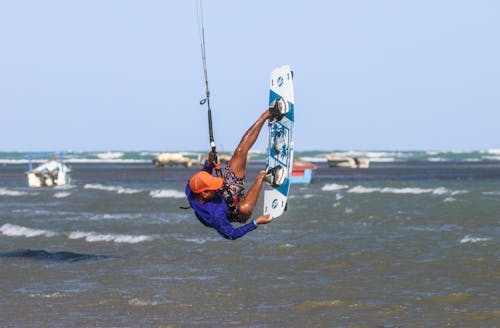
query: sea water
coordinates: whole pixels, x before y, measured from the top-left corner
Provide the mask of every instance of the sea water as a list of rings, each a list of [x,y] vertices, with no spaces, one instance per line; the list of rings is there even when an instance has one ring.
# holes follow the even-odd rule
[[[312,185],[293,185],[287,213],[236,241],[228,241],[198,222],[191,211],[179,208],[187,204],[183,192],[187,180],[196,168],[171,167],[158,169],[145,162],[119,162],[101,163],[89,162],[73,164],[73,183],[70,187],[26,188],[25,163],[7,163],[0,167],[0,323],[1,327],[162,327],[191,326],[214,327],[494,327],[500,325],[499,278],[500,162],[475,155],[477,160],[398,160],[374,162],[369,169],[337,169],[319,161]],[[259,161],[250,163],[247,180],[254,179],[263,164]],[[261,214],[261,200],[254,214]]]

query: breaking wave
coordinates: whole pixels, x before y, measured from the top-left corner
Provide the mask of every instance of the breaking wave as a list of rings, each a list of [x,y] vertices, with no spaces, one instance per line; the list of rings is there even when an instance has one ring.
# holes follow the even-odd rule
[[[335,191],[349,188],[349,186],[347,185],[341,185],[333,183],[332,184],[328,184],[322,187],[322,190],[325,191]]]
[[[483,192],[484,196],[485,195],[500,196],[500,191],[489,191],[487,192]]]
[[[7,236],[22,236],[30,238],[31,237],[43,236],[50,237],[57,235],[57,233],[48,230],[34,229],[7,223],[0,227],[0,232]]]
[[[184,198],[185,196],[186,195],[182,192],[175,190],[169,189],[163,190],[153,190],[150,192],[150,196],[153,198]]]
[[[399,194],[412,194],[416,195],[421,194],[446,195],[454,196],[455,195],[467,193],[469,191],[463,190],[451,190],[443,187],[431,188],[426,188],[406,187],[402,188],[386,187],[367,187],[359,185],[357,186],[351,187],[347,185],[342,185],[333,183],[331,184],[327,184],[322,187],[322,191],[338,191],[342,190],[347,189],[346,192],[356,194],[380,193]]]
[[[122,152],[107,152],[103,153],[99,153],[95,155],[100,159],[107,160],[111,160],[120,159],[125,154]]]
[[[30,193],[26,191],[22,191],[12,190],[5,188],[0,188],[0,196],[19,196],[32,195],[36,195],[36,193]]]
[[[446,188],[442,187],[434,188],[408,188],[410,187],[402,188],[394,188],[390,187],[378,188],[373,188],[361,186],[356,186],[350,189],[346,192],[362,194],[367,193],[380,193],[403,194],[416,194],[414,195],[422,194],[445,195],[455,195],[465,193],[468,191],[458,190],[450,190]]]
[[[104,220],[120,220],[131,219],[133,220],[142,218],[144,216],[141,214],[123,213],[119,213],[109,214],[106,213],[102,214],[97,214],[89,218],[89,220],[95,220],[99,221]]]
[[[71,193],[69,192],[58,192],[54,194],[54,197],[57,198],[65,198],[71,195]]]
[[[492,238],[486,237],[479,237],[468,235],[467,235],[461,239],[460,242],[461,244],[468,243],[478,243],[492,240]]]
[[[134,299],[130,299],[128,303],[133,306],[155,306],[160,304],[162,303],[158,300],[147,300],[139,298],[132,298]]]
[[[142,235],[107,234],[101,234],[94,232],[85,232],[77,231],[64,234],[48,230],[36,229],[6,223],[0,227],[0,233],[7,236],[18,237],[26,237],[28,238],[41,236],[50,237],[58,235],[66,235],[70,239],[83,239],[88,242],[106,242],[125,243],[134,244],[146,241],[150,241],[154,239],[152,236]]]
[[[83,189],[91,189],[95,190],[108,191],[115,192],[119,194],[133,194],[142,192],[144,190],[129,188],[127,188],[119,186],[108,186],[100,184],[86,184]]]
[[[100,234],[93,232],[82,232],[76,231],[78,232],[71,232],[68,237],[70,239],[83,239],[88,242],[106,242],[125,243],[134,244],[146,241],[150,241],[154,239],[150,236],[142,235],[135,236],[133,235],[111,234]]]

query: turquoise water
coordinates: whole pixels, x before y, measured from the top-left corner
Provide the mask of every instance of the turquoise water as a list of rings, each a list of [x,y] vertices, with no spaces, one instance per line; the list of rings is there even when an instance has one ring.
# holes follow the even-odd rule
[[[452,161],[464,161],[468,162],[491,161],[500,161],[500,149],[489,149],[491,150],[473,151],[361,151],[348,151],[342,150],[320,151],[296,151],[295,156],[316,162],[326,162],[324,154],[334,153],[340,156],[345,156],[367,158],[372,162],[427,161],[431,162]],[[55,157],[59,158],[62,154],[64,159],[73,163],[130,163],[151,162],[154,157],[160,152],[156,151],[87,151],[83,152],[67,151],[62,152],[0,152],[0,164],[5,163],[27,163],[29,159],[38,160],[47,159]],[[183,151],[182,154],[194,160],[197,158],[198,154],[206,155],[206,152],[200,151]],[[250,160],[261,161],[265,160],[265,156],[263,152],[255,152],[251,154]]]
[[[25,188],[25,164],[4,164],[0,169],[0,315],[3,327],[215,327],[492,327],[499,326],[500,316],[498,286],[499,280],[500,161],[475,160],[445,161],[398,161],[376,162],[368,169],[334,169],[319,161],[312,185],[292,185],[288,210],[284,216],[236,241],[223,240],[216,232],[201,225],[190,211],[178,208],[186,204],[183,193],[185,182],[195,170],[179,167],[156,169],[149,163],[73,163],[73,185],[68,188]],[[257,161],[250,164],[248,178],[255,177],[263,164]],[[310,152],[303,157],[320,157],[320,152]]]

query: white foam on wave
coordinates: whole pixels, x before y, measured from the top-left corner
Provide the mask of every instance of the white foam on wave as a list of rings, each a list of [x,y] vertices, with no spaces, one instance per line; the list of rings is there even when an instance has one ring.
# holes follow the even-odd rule
[[[124,153],[122,152],[106,152],[104,153],[99,153],[96,155],[99,159],[108,160],[114,160],[123,157]]]
[[[88,242],[106,242],[125,243],[134,244],[146,241],[150,241],[153,239],[151,236],[143,235],[135,235],[137,236],[132,235],[112,234],[101,234],[94,232],[84,232],[76,231],[69,234],[68,238],[73,239],[83,239]]]
[[[160,301],[154,300],[147,300],[139,298],[132,298],[134,299],[130,299],[128,303],[133,306],[155,306],[161,304]]]
[[[90,217],[89,220],[98,220],[96,221],[105,220],[116,220],[133,219],[137,219],[142,218],[143,214],[120,213],[115,213],[113,214],[100,214]]]
[[[428,158],[428,161],[431,162],[443,162],[448,161],[448,159],[439,157],[432,157]]]
[[[325,154],[320,154],[316,156],[306,156],[300,157],[300,159],[309,162],[317,162],[326,163],[327,161],[325,156],[323,155]]]
[[[101,159],[85,158],[77,159],[79,158],[75,158],[67,161],[67,162],[72,163],[84,164],[95,163],[148,163],[152,162],[150,160],[138,159]]]
[[[68,296],[69,295],[58,292],[55,292],[53,293],[47,294],[35,293],[31,293],[30,292],[29,297],[34,298],[44,298],[48,299],[57,298],[64,298]]]
[[[183,241],[191,243],[199,244],[202,245],[200,244],[204,244],[208,241],[206,239],[196,238],[185,238],[181,240],[183,240]]]
[[[422,194],[445,195],[449,195],[453,196],[469,192],[465,190],[451,190],[443,187],[431,188],[403,187],[405,188],[383,187],[367,187],[359,185],[350,188],[348,185],[344,185],[332,183],[333,184],[327,184],[321,188],[322,191],[340,191],[346,189],[348,193],[362,194],[375,193],[381,193],[404,194],[416,194],[414,195]]]
[[[60,191],[62,192],[56,192],[54,195],[55,198],[65,198],[71,195],[71,193],[70,192],[66,192]]]
[[[35,195],[38,193],[32,193],[25,191],[12,190],[5,188],[0,188],[0,196],[22,196],[31,195]]]
[[[408,156],[401,152],[396,152],[374,151],[346,151],[344,152],[335,152],[336,155],[340,157],[349,157],[366,158],[373,162],[393,162],[397,160],[395,159],[405,158]]]
[[[500,196],[500,191],[489,191],[487,192],[482,192],[483,195],[489,195],[496,196]]]
[[[282,244],[278,245],[278,248],[293,248],[297,247],[293,244],[289,243],[284,243],[286,244]]]
[[[323,186],[321,190],[324,191],[336,191],[349,188],[349,186],[347,185],[341,185],[333,183],[331,184],[327,184],[324,186]]]
[[[360,194],[365,193],[369,193],[380,192],[381,188],[372,188],[360,186],[356,186],[348,190],[349,193],[358,193]]]
[[[177,190],[167,189],[162,189],[158,190],[152,190],[149,195],[153,198],[175,198],[177,199],[186,197],[184,193]]]
[[[468,235],[465,235],[460,241],[461,244],[468,243],[477,243],[484,242],[492,240],[492,238],[486,237],[480,237]]]
[[[93,232],[83,232],[77,231],[75,232],[71,232],[66,236],[70,239],[84,239],[88,242],[106,242],[125,243],[134,244],[146,241],[154,240],[152,236],[143,235],[139,235],[107,234],[101,234]],[[7,223],[0,227],[0,233],[7,236],[16,237],[25,237],[29,238],[41,236],[52,237],[60,234],[50,230],[34,229],[17,225]]]
[[[156,152],[140,152],[139,155],[142,156],[156,156],[160,153]]]
[[[481,159],[483,160],[496,161],[500,161],[500,155],[498,156],[482,156]]]
[[[115,192],[119,194],[133,194],[142,192],[143,191],[139,189],[127,188],[120,186],[109,186],[98,184],[86,184],[83,189],[91,189],[95,190],[108,191]]]
[[[0,232],[7,236],[22,236],[30,238],[40,236],[52,237],[58,234],[48,230],[34,229],[12,224],[7,223],[0,227]]]
[[[431,188],[409,188],[411,187],[399,188],[386,187],[380,188],[373,188],[361,186],[356,186],[350,189],[346,192],[362,194],[367,193],[381,193],[404,194],[422,194],[445,195],[449,194],[451,195],[455,195],[468,192],[467,191],[461,190],[454,191],[443,187]]]
[[[192,243],[193,243],[201,245],[206,243],[207,242],[213,242],[218,241],[218,239],[209,237],[205,238],[200,238],[194,237],[192,238],[179,238],[177,239],[185,242]]]

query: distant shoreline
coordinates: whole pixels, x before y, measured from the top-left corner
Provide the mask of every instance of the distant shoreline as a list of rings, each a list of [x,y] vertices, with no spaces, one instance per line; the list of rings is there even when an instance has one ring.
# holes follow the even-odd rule
[[[341,157],[364,158],[373,163],[404,162],[491,162],[500,161],[500,148],[481,151],[373,151],[334,150],[328,151],[323,151],[313,150],[311,151],[295,150],[295,157],[300,158],[306,161],[317,163],[326,163],[325,154],[332,154]],[[106,151],[102,152],[96,151],[69,151],[65,152],[0,152],[0,165],[13,164],[27,164],[30,160],[35,163],[41,162],[53,158],[61,158],[66,162],[73,164],[79,164],[88,163],[92,164],[117,163],[150,163],[161,152],[147,151]],[[193,160],[197,159],[199,155],[204,156],[209,151],[182,151],[173,153],[179,153]],[[255,151],[250,153],[250,162],[266,161],[266,153],[261,151]],[[220,152],[220,154],[230,154],[227,152]]]

